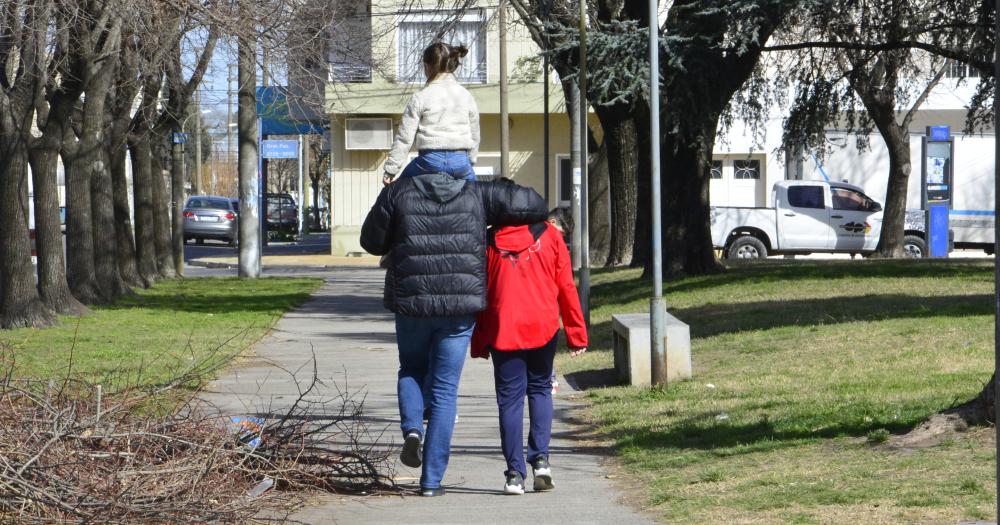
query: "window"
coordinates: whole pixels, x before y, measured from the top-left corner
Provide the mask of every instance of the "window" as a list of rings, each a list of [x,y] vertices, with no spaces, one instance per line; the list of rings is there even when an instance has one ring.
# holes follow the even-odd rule
[[[980,77],[980,73],[978,69],[972,67],[965,63],[955,60],[947,60],[945,75],[948,78],[976,78]]]
[[[398,81],[418,83],[426,81],[422,64],[422,51],[436,39],[454,45],[464,45],[470,50],[455,73],[459,81],[465,83],[487,83],[486,48],[486,33],[483,22],[478,15],[461,17],[458,21],[448,20],[447,13],[427,16],[414,15],[410,16],[400,22],[398,28],[397,49]]]
[[[806,208],[821,209],[825,208],[823,190],[823,186],[790,186],[788,189],[788,200],[790,206],[798,208]]]
[[[573,177],[571,159],[567,156],[557,156],[558,176],[558,192],[559,202],[561,206],[571,205],[573,192]]]
[[[722,161],[712,161],[710,172],[710,179],[722,179],[723,175],[722,171],[723,169],[723,165]]]
[[[760,179],[760,160],[733,160],[734,172],[734,179],[741,180],[756,180]]]
[[[831,188],[831,193],[833,208],[837,210],[860,211],[869,211],[870,207],[869,199],[864,195],[859,192],[844,188]]]
[[[193,198],[188,201],[187,208],[196,209],[205,209],[226,210],[230,210],[229,201],[221,199],[203,198]]]

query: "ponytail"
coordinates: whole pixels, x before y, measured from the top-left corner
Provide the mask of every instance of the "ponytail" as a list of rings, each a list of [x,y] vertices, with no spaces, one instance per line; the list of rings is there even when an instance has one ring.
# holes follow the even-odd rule
[[[454,46],[441,42],[436,42],[427,47],[423,53],[423,62],[426,66],[427,80],[429,83],[440,75],[446,73],[453,73],[461,65],[461,59],[465,57],[468,53],[468,48],[463,45]]]

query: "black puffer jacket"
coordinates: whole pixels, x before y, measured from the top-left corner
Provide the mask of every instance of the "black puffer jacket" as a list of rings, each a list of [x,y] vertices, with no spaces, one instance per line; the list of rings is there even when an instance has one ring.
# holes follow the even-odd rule
[[[383,189],[361,228],[361,246],[374,256],[391,253],[384,294],[384,303],[387,309],[407,316],[422,317],[471,315],[485,308],[486,278],[486,227],[534,223],[545,220],[547,213],[545,201],[534,190],[506,182],[471,183],[440,173],[400,179]]]

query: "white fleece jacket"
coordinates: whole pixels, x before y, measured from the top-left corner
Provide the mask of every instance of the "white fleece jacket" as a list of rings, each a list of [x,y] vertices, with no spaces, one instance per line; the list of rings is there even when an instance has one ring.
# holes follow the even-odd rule
[[[387,174],[396,175],[407,163],[407,155],[414,144],[418,150],[467,150],[472,163],[476,162],[480,139],[479,114],[474,97],[459,83],[453,74],[443,74],[414,94],[405,109],[388,158],[383,168]]]

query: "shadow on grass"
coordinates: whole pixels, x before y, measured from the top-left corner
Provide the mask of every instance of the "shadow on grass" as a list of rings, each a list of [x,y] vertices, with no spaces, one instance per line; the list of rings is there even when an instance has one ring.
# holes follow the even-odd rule
[[[852,297],[754,302],[747,303],[712,304],[696,307],[676,310],[672,313],[690,325],[692,338],[707,337],[728,333],[765,329],[788,326],[811,326],[819,324],[829,324],[909,318],[981,316],[992,314],[992,296],[984,294],[972,295],[916,296],[894,294]]]
[[[179,293],[168,295],[154,295],[134,297],[112,305],[102,306],[102,310],[114,311],[138,308],[199,313],[211,313],[216,314],[236,312],[280,312],[302,304],[310,298],[310,294],[306,292],[277,292],[249,290],[245,293],[221,293],[208,295]]]
[[[689,308],[671,310],[672,314],[689,324],[692,338],[702,338],[725,334],[792,326],[808,326],[910,318],[983,316],[992,314],[992,296],[987,294],[932,296],[914,296],[899,294],[862,296],[720,304],[710,304]],[[592,325],[591,332],[593,347],[611,347],[611,320]]]
[[[992,279],[992,263],[979,261],[913,260],[823,261],[769,261],[764,262],[732,265],[723,273],[708,276],[696,277],[665,283],[665,294],[696,291],[752,281],[756,283],[791,283],[804,280],[871,279],[884,278],[934,278],[946,275],[951,279],[974,278]],[[628,303],[648,298],[651,294],[650,280],[638,278],[595,284],[592,290],[592,300],[595,304]],[[617,269],[601,269],[594,272],[595,276],[622,271]]]

